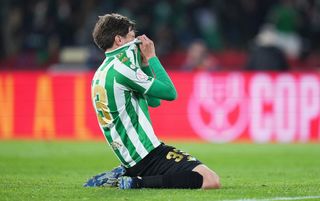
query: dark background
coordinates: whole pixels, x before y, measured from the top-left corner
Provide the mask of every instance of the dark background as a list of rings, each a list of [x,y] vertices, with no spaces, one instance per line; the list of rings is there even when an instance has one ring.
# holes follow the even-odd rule
[[[98,16],[106,13],[117,12],[127,16],[136,21],[138,28],[138,34],[146,34],[155,42],[158,56],[162,59],[167,68],[178,69],[184,69],[183,65],[186,58],[188,49],[193,42],[200,40],[206,47],[209,55],[216,58],[215,65],[220,67],[211,69],[228,70],[244,70],[249,62],[251,53],[256,50],[255,37],[266,25],[270,26],[285,37],[294,35],[296,40],[301,41],[299,51],[293,55],[288,54],[283,50],[284,54],[290,66],[289,70],[315,70],[320,66],[319,56],[320,44],[320,0],[314,0],[181,0],[92,0],[88,1],[82,0],[1,0],[0,5],[1,12],[0,41],[0,69],[14,70],[19,69],[49,69],[52,65],[61,63],[61,51],[66,47],[82,48],[88,52],[89,56],[85,60],[85,66],[89,69],[95,69],[103,59],[103,53],[94,46],[91,33]]]

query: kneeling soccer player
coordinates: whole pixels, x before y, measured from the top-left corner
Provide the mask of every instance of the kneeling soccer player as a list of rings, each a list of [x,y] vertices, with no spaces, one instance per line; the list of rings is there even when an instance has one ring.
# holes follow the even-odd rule
[[[121,162],[121,166],[95,176],[87,181],[84,186],[88,187],[101,186],[117,186],[121,189],[142,188],[188,188],[192,189],[201,188],[220,188],[219,176],[192,156],[173,147],[164,144],[159,141],[154,132],[149,115],[148,106],[155,107],[160,106],[160,100],[173,100],[177,98],[176,90],[171,80],[156,56],[153,42],[145,35],[135,37],[135,23],[126,17],[115,13],[99,17],[93,32],[93,37],[96,45],[104,51],[106,58],[96,71],[92,83],[92,99],[100,127],[106,139]]]

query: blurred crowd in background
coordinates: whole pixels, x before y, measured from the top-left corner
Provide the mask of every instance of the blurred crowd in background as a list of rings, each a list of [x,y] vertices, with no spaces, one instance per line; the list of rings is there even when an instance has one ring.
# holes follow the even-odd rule
[[[147,34],[155,43],[158,56],[163,59],[168,68],[186,70],[228,70],[230,62],[239,69],[254,70],[288,70],[293,65],[319,68],[320,64],[318,57],[320,50],[320,0],[106,0],[0,0],[0,69],[47,69],[53,66],[63,69],[68,67],[95,69],[103,59],[103,54],[93,43],[91,33],[98,16],[113,12],[117,12],[135,20],[137,24],[138,34]]]

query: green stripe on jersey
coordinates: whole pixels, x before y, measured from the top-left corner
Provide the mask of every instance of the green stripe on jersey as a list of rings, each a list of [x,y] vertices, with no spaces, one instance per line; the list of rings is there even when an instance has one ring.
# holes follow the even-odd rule
[[[123,144],[128,150],[132,159],[136,162],[140,161],[142,159],[135,148],[135,147],[131,141],[128,136],[125,128],[123,124],[120,119],[119,114],[116,103],[114,92],[114,85],[113,81],[115,77],[115,73],[118,73],[113,69],[115,68],[109,68],[106,78],[106,88],[112,90],[107,90],[107,94],[110,111],[112,111],[111,114],[115,122],[114,123],[116,127],[116,129],[118,133],[119,134]]]
[[[146,150],[149,152],[155,148],[144,130],[139,122],[138,116],[133,105],[132,104],[131,100],[132,96],[131,96],[130,92],[126,92],[125,95],[127,103],[126,104],[126,110],[131,120],[131,122],[135,122],[135,124],[133,124],[134,128],[139,135],[139,138]]]
[[[128,167],[129,164],[125,160],[118,149],[114,149],[112,146],[112,142],[113,142],[110,131],[109,129],[103,129],[104,131],[104,135],[109,143],[109,144],[112,148],[112,149],[115,153],[118,158],[124,166]]]
[[[104,71],[105,69],[112,60],[114,60],[114,57],[109,57],[111,58],[108,58],[104,65],[101,67],[100,71]]]
[[[134,57],[134,63],[137,64],[138,63],[137,59],[137,55],[136,55],[134,50],[131,50],[132,53]]]
[[[127,77],[122,74],[118,71],[114,70],[117,72],[117,82],[123,85],[126,83],[128,85],[132,87],[130,88],[137,89],[140,93],[144,93],[146,90],[145,88],[140,85],[139,85]]]
[[[142,101],[146,99],[139,100],[141,99],[139,99],[138,103],[144,114],[148,120],[151,125],[152,125],[151,119],[149,114],[148,111],[148,105],[147,101]],[[141,94],[140,96],[142,96]]]

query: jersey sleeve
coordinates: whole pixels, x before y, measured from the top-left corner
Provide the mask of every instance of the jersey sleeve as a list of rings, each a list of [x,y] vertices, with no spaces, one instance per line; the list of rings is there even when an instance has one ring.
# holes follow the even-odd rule
[[[154,57],[148,60],[150,66],[154,71],[156,78],[150,89],[147,93],[147,95],[165,100],[175,100],[177,97],[177,93],[173,83],[157,57]]]

